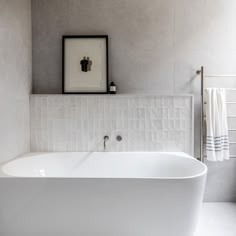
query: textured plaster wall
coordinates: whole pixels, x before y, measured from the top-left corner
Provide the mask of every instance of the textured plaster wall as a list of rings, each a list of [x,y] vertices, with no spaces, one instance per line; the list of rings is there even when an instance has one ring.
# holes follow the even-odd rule
[[[31,18],[31,0],[0,0],[0,111],[0,162],[6,161],[26,152],[29,152],[29,140],[30,136],[29,127],[29,94],[31,90],[31,82],[32,78],[31,74],[32,55]]]
[[[34,93],[61,93],[61,35],[66,34],[108,34],[110,39],[110,78],[116,82],[120,93],[146,93],[150,92],[167,93],[192,93],[197,89],[192,79],[196,70],[202,65],[206,66],[207,73],[236,73],[236,29],[235,25],[236,15],[236,2],[232,0],[200,0],[196,1],[190,0],[152,0],[148,1],[144,0],[99,0],[32,0],[33,28],[33,87]]]

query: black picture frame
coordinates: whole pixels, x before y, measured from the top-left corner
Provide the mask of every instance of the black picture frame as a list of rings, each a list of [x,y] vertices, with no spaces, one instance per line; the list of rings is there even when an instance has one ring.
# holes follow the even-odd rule
[[[62,38],[62,94],[108,94],[109,92],[109,88],[108,90],[109,84],[109,62],[108,43],[108,35],[63,35]],[[65,43],[67,39],[82,39],[80,38],[84,38],[93,39],[100,38],[105,39],[106,49],[106,90],[103,92],[79,92],[81,91],[75,92],[69,92],[65,90],[65,79],[66,81],[65,74]]]

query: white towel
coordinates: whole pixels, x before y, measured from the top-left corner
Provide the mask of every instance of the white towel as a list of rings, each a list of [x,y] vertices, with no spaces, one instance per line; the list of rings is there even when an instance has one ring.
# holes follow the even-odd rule
[[[228,126],[227,122],[226,101],[225,89],[215,88],[209,88],[205,90],[206,96],[206,124],[207,128],[206,137],[206,148],[207,160],[212,161],[221,161],[229,159],[229,147]]]

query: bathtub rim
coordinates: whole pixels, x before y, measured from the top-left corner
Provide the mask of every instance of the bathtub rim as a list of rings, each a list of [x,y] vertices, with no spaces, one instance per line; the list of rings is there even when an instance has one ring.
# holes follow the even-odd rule
[[[181,158],[188,159],[190,159],[196,163],[201,165],[203,167],[203,171],[198,174],[181,177],[99,177],[89,176],[85,177],[85,176],[80,177],[72,176],[51,176],[53,177],[48,176],[44,177],[45,176],[15,176],[6,174],[3,170],[3,167],[9,163],[16,161],[20,159],[25,159],[29,157],[33,157],[38,155],[45,154],[74,153],[78,153],[76,152],[33,152],[27,153],[0,164],[0,180],[1,178],[12,179],[95,179],[93,180],[102,179],[116,179],[123,180],[121,179],[134,180],[142,180],[140,179],[147,180],[183,180],[196,179],[202,177],[208,173],[208,168],[205,163],[201,162],[195,158],[188,154],[183,152],[157,152],[153,151],[149,152],[140,152],[136,151],[138,152],[119,152],[122,153],[155,153],[164,154],[175,155]],[[93,153],[103,153],[101,152],[90,152]],[[89,153],[87,152],[78,152],[81,153]],[[108,153],[110,152],[106,152],[104,153]]]

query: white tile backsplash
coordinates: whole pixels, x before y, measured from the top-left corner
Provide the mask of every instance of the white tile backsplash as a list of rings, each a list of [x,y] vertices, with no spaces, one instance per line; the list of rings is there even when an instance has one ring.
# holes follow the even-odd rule
[[[103,151],[103,139],[104,135],[109,135],[110,139],[107,145],[107,151],[182,151],[193,154],[193,97],[189,95],[166,96],[154,95],[121,95],[111,96],[107,95],[103,96],[97,95],[73,95],[69,96],[63,95],[31,95],[30,99],[31,119],[31,151]],[[116,141],[116,135],[121,135],[124,139],[120,142]]]

